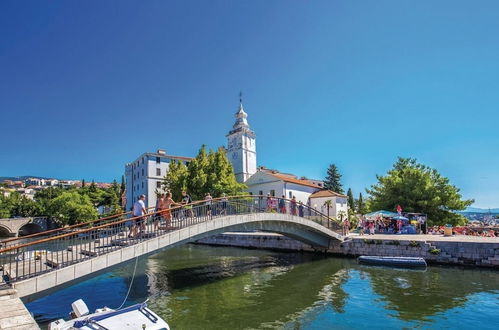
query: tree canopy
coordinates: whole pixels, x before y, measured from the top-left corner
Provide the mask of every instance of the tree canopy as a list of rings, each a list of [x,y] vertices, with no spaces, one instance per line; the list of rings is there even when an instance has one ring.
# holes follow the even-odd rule
[[[171,192],[174,200],[180,199],[182,189],[186,190],[194,200],[198,200],[203,199],[209,192],[213,197],[218,197],[225,193],[229,195],[237,195],[244,191],[246,186],[237,182],[233,170],[232,166],[226,156],[226,152],[222,147],[215,151],[210,150],[207,152],[204,144],[200,149],[196,158],[189,162],[188,166],[181,162],[173,161],[170,164],[169,169],[163,183],[164,189]]]
[[[0,218],[6,218],[18,216],[24,217],[43,216],[47,216],[52,217],[57,220],[62,224],[82,222],[97,218],[97,213],[96,208],[100,206],[109,206],[111,215],[122,211],[120,204],[120,187],[115,180],[110,188],[98,188],[95,183],[86,186],[81,188],[73,188],[49,187],[36,192],[33,200],[26,197],[17,192],[12,192],[7,196],[0,193]],[[75,207],[77,203],[81,203],[81,207]],[[87,202],[90,202],[91,210],[88,207]],[[60,214],[63,218],[58,218]]]
[[[463,216],[454,212],[464,209],[475,201],[473,200],[462,200],[459,188],[451,184],[448,178],[442,176],[438,171],[427,166],[419,163],[415,159],[409,158],[399,158],[385,176],[377,176],[378,182],[366,190],[370,195],[369,205],[372,210],[376,210],[383,209],[395,211],[397,205],[401,205],[404,211],[426,213],[428,216],[428,223],[431,225],[438,225],[449,224],[456,225],[463,224],[467,221]]]
[[[324,181],[324,187],[329,190],[342,194],[344,193],[343,187],[341,183],[341,175],[335,164],[331,164],[328,169],[327,171],[327,175]]]
[[[56,219],[63,225],[72,225],[81,222],[86,222],[97,218],[98,214],[96,209],[92,203],[91,199],[86,195],[80,194],[75,190],[70,191],[64,191],[57,197],[51,200],[50,201],[47,210],[47,215],[48,215]]]

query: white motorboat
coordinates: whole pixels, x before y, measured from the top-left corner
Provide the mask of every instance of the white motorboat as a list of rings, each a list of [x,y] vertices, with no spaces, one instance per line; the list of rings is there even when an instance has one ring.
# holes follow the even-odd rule
[[[106,307],[96,310],[94,314],[89,314],[88,308],[81,298],[72,304],[73,311],[71,314],[73,318],[68,321],[61,319],[50,323],[48,329],[51,330],[68,330],[72,329],[93,330],[120,330],[133,329],[162,330],[170,330],[168,324],[148,308],[146,302],[139,304],[116,310]]]

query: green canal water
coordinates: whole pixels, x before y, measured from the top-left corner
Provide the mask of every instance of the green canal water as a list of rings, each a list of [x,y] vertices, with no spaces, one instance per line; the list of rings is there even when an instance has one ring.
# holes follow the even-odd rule
[[[149,297],[149,306],[169,323],[172,329],[390,329],[412,328],[433,329],[499,329],[499,272],[490,270],[466,269],[447,267],[430,267],[425,271],[402,270],[358,265],[355,260],[330,257],[305,253],[289,253],[196,245],[184,245],[138,261],[136,273],[126,305],[142,302]],[[103,306],[116,307],[121,304],[129,288],[135,263],[131,262],[122,267],[30,303],[26,306],[44,328],[50,320],[66,317],[72,301],[82,297],[92,310]]]

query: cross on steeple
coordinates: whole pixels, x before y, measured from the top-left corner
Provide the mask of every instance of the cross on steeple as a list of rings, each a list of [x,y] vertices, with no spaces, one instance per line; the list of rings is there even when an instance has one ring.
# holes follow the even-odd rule
[[[242,105],[242,91],[240,91],[239,96],[240,102]]]

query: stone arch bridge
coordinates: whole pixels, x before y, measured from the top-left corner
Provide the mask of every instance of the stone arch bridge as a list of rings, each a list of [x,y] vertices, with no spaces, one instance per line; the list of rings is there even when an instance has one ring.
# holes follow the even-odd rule
[[[39,232],[48,230],[48,224],[49,220],[45,217],[27,217],[23,218],[14,218],[0,219],[0,236],[12,236],[17,237],[21,229],[27,229],[28,233]]]

